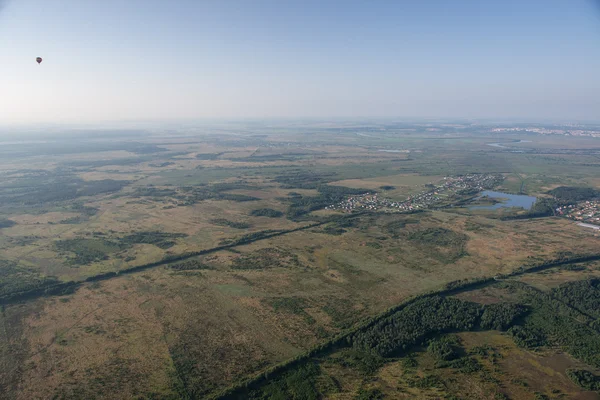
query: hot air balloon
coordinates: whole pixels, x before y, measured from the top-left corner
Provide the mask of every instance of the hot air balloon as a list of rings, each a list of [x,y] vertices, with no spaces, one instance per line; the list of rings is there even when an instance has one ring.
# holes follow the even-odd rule
[[[42,58],[41,57],[37,57],[36,60],[39,65],[42,61]]]

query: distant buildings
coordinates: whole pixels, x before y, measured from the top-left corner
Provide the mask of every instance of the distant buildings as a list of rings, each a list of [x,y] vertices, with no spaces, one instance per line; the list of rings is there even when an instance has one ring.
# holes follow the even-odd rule
[[[600,225],[600,200],[592,200],[588,201],[584,201],[576,204],[558,207],[556,211],[558,215],[572,219],[576,221]]]
[[[360,195],[350,196],[345,201],[325,207],[329,210],[339,210],[345,212],[351,212],[358,209],[363,210],[368,210],[411,211],[430,207],[440,203],[443,199],[455,194],[468,191],[479,191],[492,188],[498,184],[503,178],[502,176],[489,174],[469,174],[455,177],[444,177],[441,183],[436,184],[429,183],[425,185],[428,190],[409,197],[404,201],[395,201],[385,198],[379,197],[378,193],[365,193]]]

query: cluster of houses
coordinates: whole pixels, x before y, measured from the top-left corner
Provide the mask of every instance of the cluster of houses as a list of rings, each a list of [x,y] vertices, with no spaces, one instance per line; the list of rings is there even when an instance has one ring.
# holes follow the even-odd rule
[[[465,191],[479,191],[492,188],[502,180],[501,176],[489,174],[470,174],[454,177],[444,177],[440,183],[436,184],[428,183],[426,186],[427,190],[410,197],[403,201],[396,201],[381,197],[376,193],[366,193],[359,195],[350,196],[340,203],[331,205],[326,207],[327,210],[340,210],[344,212],[351,212],[358,209],[375,211],[380,210],[411,211],[431,207],[450,195]]]
[[[527,132],[545,135],[564,135],[579,136],[600,137],[600,130],[596,129],[582,129],[582,127],[575,126],[568,128],[561,128],[551,129],[540,127],[521,127],[499,128],[494,128],[490,131],[497,133],[498,132]]]
[[[600,224],[600,200],[591,200],[560,207],[556,209],[557,214],[581,222],[590,223],[598,225]]]

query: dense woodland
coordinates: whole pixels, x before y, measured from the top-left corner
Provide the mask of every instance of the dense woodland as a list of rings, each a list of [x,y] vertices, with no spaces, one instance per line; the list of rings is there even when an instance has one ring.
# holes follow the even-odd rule
[[[480,328],[507,327],[516,319],[526,312],[526,308],[506,305],[489,307],[452,298],[433,296],[421,299],[383,320],[366,330],[353,335],[350,341],[355,348],[372,351],[382,356],[389,356],[401,354],[413,346],[422,342],[432,335],[437,334],[456,331],[467,331]],[[481,319],[485,311],[485,320]]]
[[[0,298],[13,293],[34,290],[58,283],[58,280],[54,278],[44,277],[37,273],[21,266],[14,262],[0,259]]]
[[[586,187],[580,187],[562,186],[549,191],[548,193],[555,197],[557,201],[563,204],[571,204],[582,201],[589,200],[595,198],[600,197],[600,191],[592,188]]]
[[[269,208],[263,208],[259,209],[256,209],[251,211],[250,215],[253,216],[263,216],[271,218],[279,218],[283,216],[284,214],[283,212]]]
[[[566,283],[552,290],[552,296],[566,303],[570,306],[585,314],[597,319],[600,319],[600,279],[596,278]]]
[[[474,330],[503,330],[520,346],[531,349],[549,346],[559,346],[580,360],[596,368],[600,367],[600,333],[581,321],[581,313],[556,298],[562,293],[563,298],[572,298],[571,293],[577,293],[596,282],[587,281],[568,283],[548,294],[518,282],[496,282],[492,280],[493,284],[517,294],[522,303],[500,303],[483,305],[440,295],[429,295],[419,296],[394,312],[358,328],[341,342],[335,340],[287,363],[278,370],[280,374],[266,380],[258,379],[252,384],[260,387],[247,391],[229,391],[221,398],[237,398],[272,399],[296,398],[319,399],[324,393],[339,390],[329,384],[323,385],[327,380],[313,355],[350,346],[327,360],[347,368],[356,368],[364,377],[374,373],[383,365],[399,356],[404,356],[405,364],[412,360],[410,354],[418,346],[424,346],[437,362],[436,368],[453,368],[461,373],[468,374],[480,371],[481,367],[476,359],[464,353],[458,340],[447,333]],[[571,370],[567,373],[572,380],[586,390],[599,390],[600,378],[585,370]],[[438,384],[437,377],[416,377],[412,387],[433,387]],[[473,349],[473,353],[485,357],[497,357],[492,348],[484,347]],[[481,284],[475,281],[455,284],[452,291],[458,289],[467,290]],[[358,397],[373,394],[380,396],[379,392],[360,391]],[[588,297],[598,299],[597,291]],[[595,302],[585,301],[590,307],[594,307]]]
[[[567,374],[572,381],[577,384],[582,388],[586,390],[600,392],[600,377],[587,370],[578,370],[572,369],[567,371]]]

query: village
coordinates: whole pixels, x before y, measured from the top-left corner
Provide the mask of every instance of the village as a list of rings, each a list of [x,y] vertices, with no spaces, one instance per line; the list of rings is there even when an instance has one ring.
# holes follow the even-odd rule
[[[600,225],[600,200],[591,200],[559,207],[556,209],[557,215],[563,216],[580,222],[598,225]]]
[[[444,177],[442,181],[438,184],[429,183],[425,185],[427,190],[409,197],[403,201],[395,201],[381,196],[377,193],[366,193],[359,195],[350,196],[345,200],[339,203],[328,206],[324,209],[331,210],[339,210],[343,212],[351,212],[357,210],[388,211],[411,211],[428,208],[439,204],[445,199],[447,200],[451,195],[473,193],[492,188],[502,181],[503,177],[499,175],[487,174],[469,174],[455,177]]]

